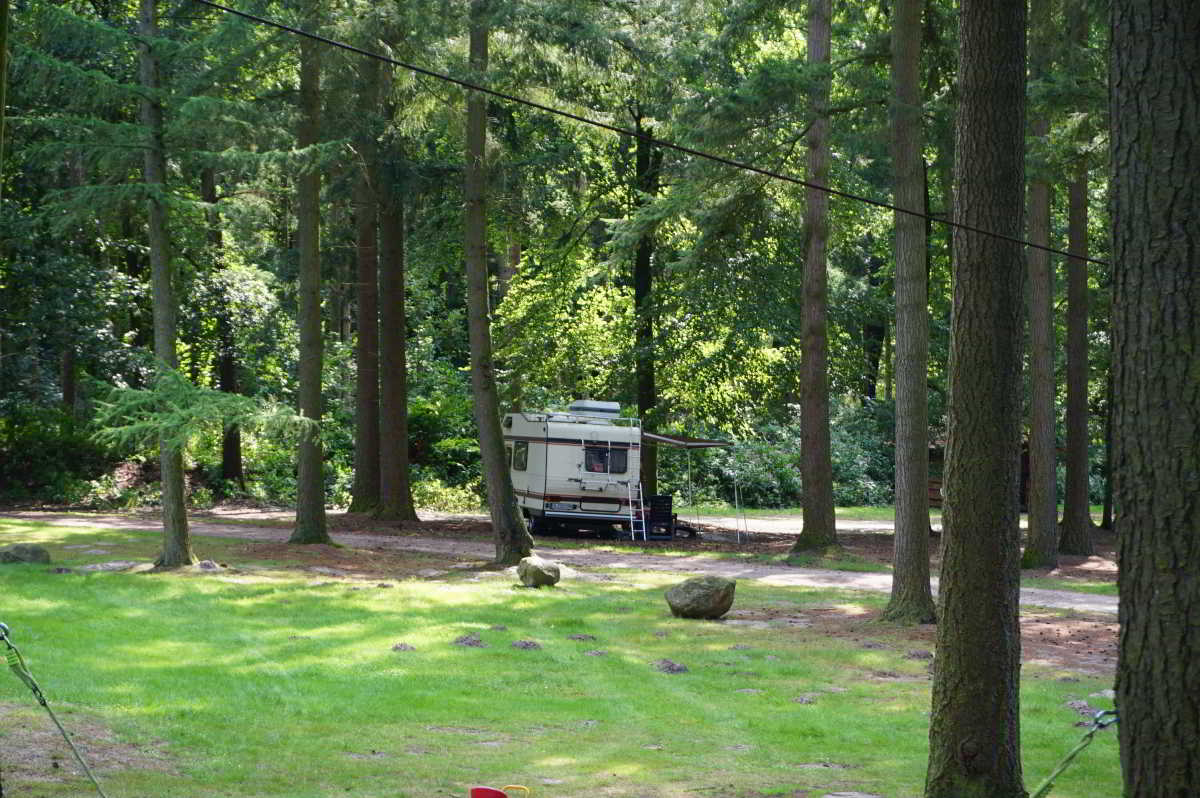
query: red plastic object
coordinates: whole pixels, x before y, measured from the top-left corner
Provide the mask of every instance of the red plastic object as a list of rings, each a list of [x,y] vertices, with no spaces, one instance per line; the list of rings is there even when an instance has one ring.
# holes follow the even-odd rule
[[[484,786],[470,787],[469,798],[508,798],[508,794],[502,790]]]

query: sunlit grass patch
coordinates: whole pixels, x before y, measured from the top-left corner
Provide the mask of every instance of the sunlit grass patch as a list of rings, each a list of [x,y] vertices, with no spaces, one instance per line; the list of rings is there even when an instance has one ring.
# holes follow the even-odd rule
[[[204,539],[204,553],[240,569],[205,574],[53,573],[44,566],[4,566],[0,612],[53,703],[76,713],[85,736],[103,725],[120,744],[160,752],[168,766],[160,771],[113,767],[103,771],[110,795],[233,796],[464,796],[470,784],[528,783],[537,795],[678,796],[860,791],[896,798],[920,794],[927,745],[928,661],[907,656],[915,645],[905,630],[860,623],[886,601],[885,595],[739,583],[734,611],[722,622],[687,621],[670,616],[662,593],[683,576],[616,569],[545,590],[517,589],[506,572],[475,568],[451,569],[422,555],[420,566],[443,566],[442,578],[339,577],[312,573],[280,552],[257,562],[246,542]],[[1066,701],[1109,686],[1092,677],[1069,683],[1050,672],[1026,679],[1023,726],[1030,779],[1042,775],[1077,734]],[[38,533],[60,564],[73,568],[101,557],[71,546],[87,544],[130,559],[149,558],[158,546],[158,535],[0,524],[0,546]],[[1054,795],[1066,798],[1118,793],[1114,748],[1107,737],[1090,750],[1085,779],[1064,778]],[[20,682],[0,673],[0,713],[32,703]],[[37,794],[82,795],[85,789],[71,773],[59,772]],[[688,670],[668,674],[655,666],[666,659]],[[6,787],[21,794],[6,770]],[[482,645],[456,644],[468,635]]]

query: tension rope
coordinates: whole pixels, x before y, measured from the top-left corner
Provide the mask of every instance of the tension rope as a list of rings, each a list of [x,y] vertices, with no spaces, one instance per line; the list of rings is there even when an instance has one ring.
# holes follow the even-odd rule
[[[107,798],[102,788],[68,734],[54,713],[40,687],[27,666],[20,652],[11,639],[9,626],[0,622],[0,639],[6,646],[5,656],[8,666],[13,672],[30,690],[38,702],[47,712],[101,798]]]
[[[1096,713],[1089,729],[1075,746],[1036,789],[1029,798],[1043,798],[1050,792],[1055,780],[1066,770],[1071,763],[1092,741],[1096,733],[1118,722],[1118,714],[1116,710],[1103,710]]]

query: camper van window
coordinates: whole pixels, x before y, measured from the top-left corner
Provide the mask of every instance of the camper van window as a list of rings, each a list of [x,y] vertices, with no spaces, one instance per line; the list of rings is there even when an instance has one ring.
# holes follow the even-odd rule
[[[513,459],[513,448],[511,444],[505,444],[506,458],[506,462],[511,466]]]
[[[628,466],[627,450],[621,449],[610,449],[606,447],[588,446],[585,449],[585,471],[592,473],[602,473],[621,474],[626,473]]]
[[[527,469],[528,461],[528,450],[529,444],[525,441],[517,441],[514,446],[512,460],[512,470],[523,471]]]

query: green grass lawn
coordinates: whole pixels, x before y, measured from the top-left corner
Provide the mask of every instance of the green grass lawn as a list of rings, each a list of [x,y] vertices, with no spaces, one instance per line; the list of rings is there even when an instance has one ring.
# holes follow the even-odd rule
[[[87,562],[149,558],[157,548],[156,535],[0,521],[0,542],[41,541],[70,573],[54,574],[45,566],[0,566],[0,613],[64,723],[93,755],[110,798],[137,796],[465,796],[471,784],[527,784],[537,796],[753,796],[861,790],[890,798],[921,794],[927,749],[929,690],[925,661],[905,656],[917,646],[907,632],[878,624],[837,635],[806,624],[815,617],[851,617],[881,605],[886,596],[765,586],[742,580],[731,619],[718,623],[673,619],[661,595],[680,576],[625,571],[575,578],[543,591],[517,589],[505,573],[467,568],[436,578],[340,579],[291,567],[278,552],[259,560],[245,542],[204,538],[198,553],[236,567],[220,574],[78,572]],[[20,682],[7,673],[0,676],[0,760],[6,796],[87,796],[65,756],[54,769],[50,741],[29,729],[49,725]],[[1025,771],[1032,787],[1079,738],[1078,716],[1064,704],[1111,686],[1105,679],[1027,666],[1021,699]],[[1120,790],[1115,735],[1105,732],[1059,783],[1054,796],[1117,795]],[[664,674],[651,664],[666,659],[687,666],[686,673]],[[487,647],[456,646],[455,639],[472,633]]]

